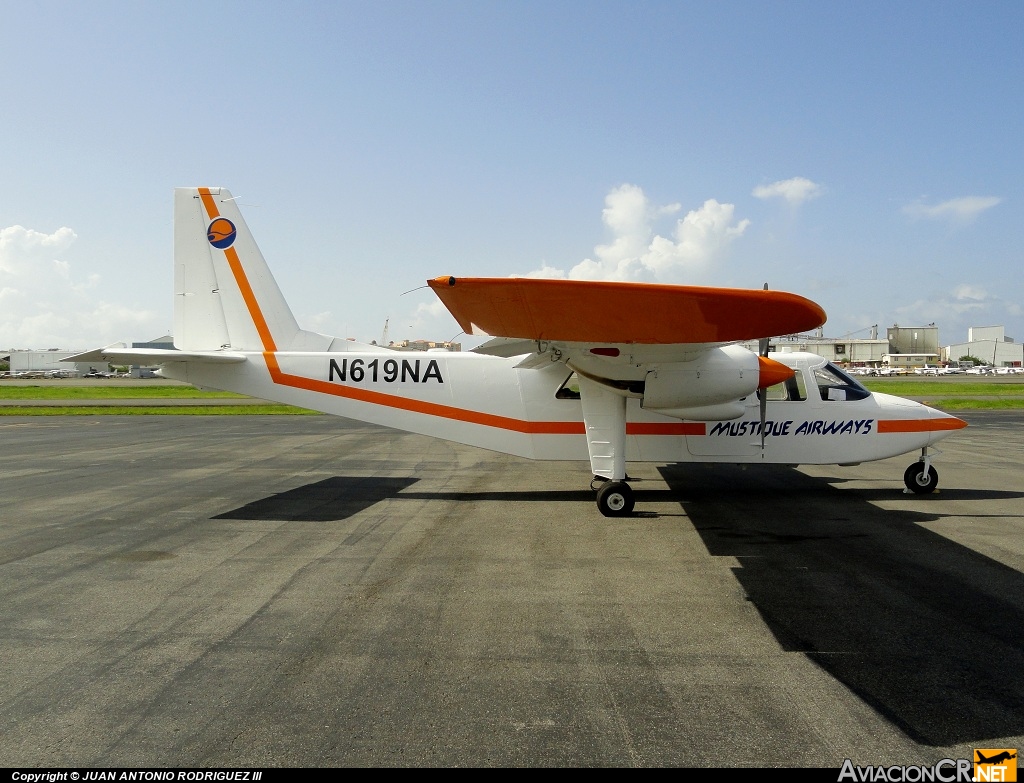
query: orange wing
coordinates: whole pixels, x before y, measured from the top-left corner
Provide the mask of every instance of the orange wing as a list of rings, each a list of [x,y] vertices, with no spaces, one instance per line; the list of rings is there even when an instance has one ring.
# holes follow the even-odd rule
[[[815,329],[826,321],[826,314],[818,304],[803,297],[782,291],[715,288],[633,283],[517,278],[471,278],[439,277],[427,282],[467,333],[485,333],[492,336],[556,341],[661,344],[730,342],[797,333]]]

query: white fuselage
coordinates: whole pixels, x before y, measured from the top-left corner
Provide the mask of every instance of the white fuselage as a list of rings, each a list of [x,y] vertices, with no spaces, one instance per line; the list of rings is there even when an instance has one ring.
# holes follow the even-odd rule
[[[161,374],[201,386],[228,390],[363,421],[533,459],[587,460],[588,447],[581,400],[555,397],[572,371],[556,360],[540,368],[516,368],[524,357],[501,358],[470,353],[432,352],[399,352],[354,345],[352,351],[248,353],[240,364],[169,363]],[[796,370],[800,391],[787,399],[774,399],[769,388],[763,450],[758,397],[755,393],[744,399],[742,416],[728,421],[687,421],[644,410],[641,399],[627,399],[626,459],[631,461],[814,464],[846,464],[887,458],[924,448],[952,432],[955,418],[916,402],[863,390],[831,391],[821,385],[822,358],[811,354],[779,354],[771,356]]]

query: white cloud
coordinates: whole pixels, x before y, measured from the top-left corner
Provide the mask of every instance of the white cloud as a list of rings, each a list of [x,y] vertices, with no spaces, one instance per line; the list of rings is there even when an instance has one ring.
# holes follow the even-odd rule
[[[702,272],[713,262],[719,259],[731,243],[746,231],[750,220],[735,220],[735,206],[708,199],[700,208],[692,210],[675,222],[670,238],[654,232],[654,223],[657,219],[680,212],[683,207],[677,203],[659,207],[652,205],[639,186],[626,184],[614,189],[606,196],[602,219],[612,234],[612,240],[607,244],[595,246],[593,258],[585,259],[566,272],[546,264],[540,269],[530,272],[526,276],[597,280],[679,282]]]
[[[798,205],[821,195],[823,187],[806,178],[802,177],[794,177],[789,179],[777,181],[768,185],[759,186],[754,188],[752,195],[759,199],[782,198],[792,205]]]
[[[77,277],[71,264],[57,256],[68,250],[77,238],[73,230],[64,226],[50,235],[20,226],[11,226],[0,230],[0,346],[23,348],[92,348],[123,340],[127,341],[149,339],[167,329],[156,312],[104,301],[101,296],[102,287],[99,275]]]
[[[412,340],[423,339],[435,341],[450,341],[461,344],[463,351],[469,350],[485,342],[489,339],[486,335],[468,335],[462,331],[459,325],[440,299],[418,303],[414,310],[391,320],[391,327],[388,340],[398,343],[404,340]]]
[[[972,326],[996,324],[1003,324],[1020,315],[1020,308],[1016,303],[992,294],[984,287],[971,283],[962,283],[945,292],[940,292],[932,297],[920,299],[895,309],[895,319],[897,323],[915,325],[937,323],[941,326],[940,341],[944,344],[956,343],[966,339],[967,329]]]
[[[532,271],[521,276],[531,278],[562,279],[566,278],[566,271],[544,264],[540,269]]]
[[[976,301],[980,302],[984,301],[988,298],[988,294],[986,290],[979,286],[968,284],[960,284],[953,289],[953,299],[959,302],[964,301]]]
[[[17,277],[31,272],[38,258],[53,252],[60,252],[67,249],[78,236],[68,227],[62,227],[52,234],[46,234],[16,225],[0,229],[0,272]],[[55,261],[59,265],[63,262]]]
[[[905,206],[903,211],[912,217],[927,219],[947,219],[959,222],[970,222],[982,212],[1001,203],[1002,199],[998,197],[969,196],[949,200],[932,206],[928,206],[920,202]]]
[[[399,341],[403,339],[443,339],[433,333],[437,330],[446,331],[457,330],[458,326],[444,304],[439,298],[431,301],[419,303],[409,319],[408,328],[409,334],[391,335],[390,340]],[[445,339],[450,336],[445,334]]]

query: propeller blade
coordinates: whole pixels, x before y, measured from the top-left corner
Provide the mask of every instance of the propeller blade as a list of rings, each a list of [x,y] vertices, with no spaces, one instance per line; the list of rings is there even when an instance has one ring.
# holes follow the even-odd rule
[[[783,365],[768,358],[770,339],[766,337],[759,340],[759,361],[761,374],[760,381],[765,384],[758,389],[759,398],[760,428],[760,446],[763,452],[765,445],[765,432],[767,401],[767,386],[786,380],[795,373],[787,368],[788,374],[781,378],[782,373],[779,368]],[[763,286],[763,290],[770,290],[766,281]]]
[[[763,452],[765,446],[765,439],[766,435],[765,431],[766,417],[767,393],[767,389],[759,389],[760,420],[761,427],[760,428],[760,446]]]

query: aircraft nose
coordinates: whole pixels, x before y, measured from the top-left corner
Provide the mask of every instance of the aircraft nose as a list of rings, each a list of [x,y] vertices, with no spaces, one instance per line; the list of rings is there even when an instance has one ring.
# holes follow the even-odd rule
[[[968,426],[967,422],[955,416],[933,409],[929,409],[935,413],[938,418],[934,421],[938,422],[935,428],[937,430],[950,431],[962,429]]]
[[[764,389],[787,380],[795,375],[795,371],[791,368],[775,360],[762,356],[758,356],[759,368],[759,378],[758,389]]]

